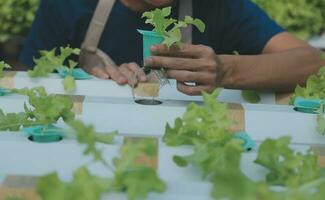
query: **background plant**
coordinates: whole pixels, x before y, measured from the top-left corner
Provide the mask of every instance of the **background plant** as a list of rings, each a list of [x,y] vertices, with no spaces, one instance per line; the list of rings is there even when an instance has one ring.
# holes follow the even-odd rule
[[[39,4],[39,0],[1,0],[0,13],[0,42],[4,42],[13,36],[26,36],[31,25],[34,19],[35,13],[37,9]]]
[[[270,16],[272,18],[289,31],[304,39],[307,39],[311,36],[319,34],[325,30],[325,0],[252,0],[265,10]]]
[[[67,72],[67,74],[62,81],[65,91],[70,92],[72,92],[76,87],[75,79],[72,74],[75,67],[77,67],[78,63],[74,62],[75,61],[68,59],[72,56],[78,56],[80,53],[80,49],[76,48],[72,48],[69,46],[65,47],[61,47],[60,46],[59,51],[55,48],[49,51],[44,50],[40,51],[40,55],[42,56],[36,59],[34,58],[35,67],[31,70],[28,71],[28,75],[33,78],[38,77],[47,77],[53,72],[62,70]]]
[[[3,71],[6,69],[10,69],[12,67],[3,61],[0,61],[0,77],[1,79],[4,75]]]

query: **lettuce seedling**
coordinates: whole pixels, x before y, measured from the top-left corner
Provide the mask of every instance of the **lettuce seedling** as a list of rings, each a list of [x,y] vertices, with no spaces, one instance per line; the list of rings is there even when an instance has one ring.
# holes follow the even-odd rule
[[[319,74],[312,75],[309,77],[306,83],[306,86],[304,87],[299,86],[299,85],[296,87],[294,96],[291,99],[291,103],[292,105],[296,97],[300,97],[308,99],[324,99],[325,101],[325,66],[321,68],[320,69],[318,73]],[[325,60],[325,53],[322,54],[322,59]]]
[[[224,143],[231,139],[231,133],[229,130],[231,125],[235,123],[228,116],[228,111],[227,104],[218,102],[216,99],[219,94],[221,90],[219,89],[211,94],[203,93],[204,105],[200,106],[194,103],[190,104],[187,109],[182,118],[176,118],[173,129],[168,123],[166,126],[165,134],[163,139],[166,144],[170,146],[193,145],[195,140],[203,142],[210,142],[214,141],[218,143]]]
[[[47,94],[45,89],[42,86],[37,88],[29,89],[13,89],[12,91],[15,93],[28,96],[28,104],[24,103],[24,112],[18,113],[12,113],[4,114],[0,109],[0,130],[5,130],[18,131],[23,126],[25,127],[37,125],[43,125],[46,127],[57,122],[59,119],[63,119],[66,122],[73,120],[75,116],[73,112],[72,113],[73,104],[72,100],[68,97],[51,94]]]
[[[41,57],[37,59],[34,58],[34,62],[36,65],[33,70],[29,70],[28,73],[30,77],[48,77],[50,73],[54,72],[56,69],[56,71],[63,70],[68,71],[68,75],[64,78],[63,82],[64,88],[67,92],[73,91],[76,87],[75,83],[75,79],[72,75],[72,71],[77,65],[77,63],[73,61],[68,59],[69,57],[73,55],[79,55],[80,53],[80,49],[68,47],[60,47],[60,52],[57,56],[57,53],[56,55],[57,49],[55,48],[49,51],[40,51],[40,53]],[[66,64],[67,59],[68,61],[69,66],[64,65]]]
[[[155,169],[145,163],[139,161],[139,157],[144,156],[151,158],[155,155],[156,144],[149,139],[143,139],[138,142],[134,143],[129,142],[123,145],[120,150],[120,157],[113,158],[114,168],[115,166],[113,183],[112,185],[114,190],[120,191],[126,190],[128,199],[129,200],[146,199],[150,192],[156,192],[161,193],[166,190],[166,186],[164,182],[160,179]]]
[[[56,173],[52,173],[45,176],[41,177],[37,183],[37,193],[41,196],[43,200],[73,200],[71,199],[80,200],[99,200],[102,194],[110,188],[110,181],[111,180],[91,175],[86,167],[82,167],[75,171],[74,173],[72,181],[67,183],[61,181]]]
[[[182,36],[181,32],[181,28],[185,28],[189,26],[190,25],[194,25],[199,31],[203,33],[204,32],[206,27],[203,21],[199,19],[195,19],[187,15],[183,21],[174,19],[169,17],[171,14],[172,8],[170,7],[165,7],[167,8],[160,9],[158,8],[152,11],[147,12],[143,13],[142,18],[146,19],[145,23],[152,25],[155,28],[152,30],[164,38],[163,44],[165,44],[169,47],[170,47],[175,44],[178,45],[181,43]]]
[[[86,156],[92,155],[94,161],[98,161],[105,165],[106,166],[112,169],[104,159],[102,156],[102,151],[97,148],[96,145],[98,143],[112,144],[115,137],[118,133],[119,132],[115,131],[110,133],[97,133],[92,125],[86,125],[80,121],[76,120],[73,120],[68,123],[71,128],[72,128],[72,132],[76,135],[77,141],[81,144],[87,145],[86,146],[86,148],[83,153]]]
[[[308,99],[320,99],[325,101],[325,66],[319,70],[318,74],[314,75],[311,75],[308,79],[305,87],[302,87],[298,85],[295,90],[295,93],[291,98],[290,104],[294,104],[293,103],[296,97],[300,97]],[[325,128],[324,109],[324,105],[322,105],[318,111],[317,121],[317,125],[316,129],[319,134],[324,135],[325,135]],[[322,54],[322,59],[325,60],[325,53]]]
[[[317,157],[312,151],[308,151],[306,154],[298,153],[290,148],[290,137],[283,137],[276,140],[268,139],[264,141],[261,145],[259,149],[257,158],[255,162],[256,163],[270,170],[266,177],[267,182],[273,185],[278,185],[292,187],[297,187],[320,178],[320,169],[317,163]]]
[[[97,142],[111,143],[116,133],[107,134],[103,135],[95,133],[93,127],[85,125],[80,121],[73,121],[69,123],[77,137],[79,143],[86,145],[84,155],[89,155],[94,156],[95,160],[100,161],[112,172],[114,177],[110,178],[102,178],[91,175],[86,167],[82,167],[74,173],[73,181],[66,183],[61,181],[56,173],[52,173],[41,178],[40,179],[37,185],[37,191],[44,200],[65,199],[94,200],[99,200],[104,193],[115,192],[127,192],[127,200],[145,199],[150,192],[164,192],[166,188],[165,183],[159,178],[155,169],[139,161],[139,156],[146,156],[151,157],[155,156],[156,143],[154,143],[150,140],[144,139],[136,143],[128,143],[123,145],[120,149],[120,156],[113,158],[113,167],[109,166],[107,161],[101,156],[101,151],[96,146]]]

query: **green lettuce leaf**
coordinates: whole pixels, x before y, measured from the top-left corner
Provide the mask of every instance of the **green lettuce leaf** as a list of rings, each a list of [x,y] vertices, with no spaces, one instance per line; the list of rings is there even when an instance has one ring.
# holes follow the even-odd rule
[[[242,97],[246,102],[254,104],[259,103],[261,100],[261,98],[257,92],[252,90],[243,90],[241,94]]]
[[[82,167],[77,170],[74,174],[72,181],[67,183],[61,181],[56,173],[49,174],[45,176],[40,178],[37,184],[37,190],[39,194],[43,200],[70,200],[74,199],[83,200],[100,200],[103,193],[109,190],[110,186],[110,180],[94,176],[90,174],[86,167]]]
[[[268,169],[270,171],[267,175],[267,182],[273,185],[277,185],[293,187],[301,186],[303,184],[318,179],[320,176],[320,170],[317,164],[317,156],[311,151],[309,151],[305,154],[295,152],[289,147],[290,143],[290,137],[282,137],[276,140],[268,139],[263,142],[260,147],[258,153],[257,158],[255,162],[256,163]]]
[[[156,144],[149,139],[143,139],[136,143],[128,143],[122,146],[120,150],[120,157],[113,159],[115,169],[114,174],[113,188],[119,191],[126,190],[128,200],[145,199],[150,192],[156,192],[161,193],[166,190],[166,186],[164,182],[159,178],[155,169],[145,163],[139,161],[139,157],[144,156],[151,158],[155,155]]]

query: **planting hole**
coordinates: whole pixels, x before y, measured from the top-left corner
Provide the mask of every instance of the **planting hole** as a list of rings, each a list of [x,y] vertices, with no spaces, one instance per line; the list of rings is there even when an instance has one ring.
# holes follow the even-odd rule
[[[162,103],[161,101],[153,99],[138,99],[140,100],[135,100],[136,103],[142,105],[161,105]]]
[[[34,138],[34,136],[29,136],[28,139],[29,140],[33,142],[42,143],[47,143],[58,142],[62,140],[63,138],[62,136],[58,136],[54,138]]]
[[[297,112],[311,114],[317,114],[317,110],[308,108],[300,108],[296,107],[293,109]]]

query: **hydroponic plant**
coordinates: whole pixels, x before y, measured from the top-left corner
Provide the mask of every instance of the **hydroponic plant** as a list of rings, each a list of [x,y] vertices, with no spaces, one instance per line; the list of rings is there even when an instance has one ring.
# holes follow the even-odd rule
[[[310,199],[321,200],[324,198],[325,178],[321,176],[321,170],[318,166],[317,160],[317,156],[310,150],[305,153],[296,152],[290,148],[290,137],[282,137],[276,140],[267,139],[260,145],[255,163],[264,167],[269,171],[266,175],[265,180],[257,182],[252,180],[243,173],[240,168],[241,156],[244,151],[241,140],[233,137],[229,134],[229,128],[232,122],[226,115],[228,111],[224,104],[218,102],[216,98],[219,92],[217,91],[211,95],[204,94],[204,106],[191,104],[182,117],[175,120],[174,129],[169,125],[166,126],[166,132],[164,138],[166,144],[172,146],[191,145],[193,148],[193,153],[187,156],[180,156],[176,155],[172,158],[176,164],[181,167],[187,167],[189,164],[201,170],[203,177],[211,182],[213,186],[211,196],[215,199],[246,200],[257,200],[261,199],[280,200],[299,200]],[[282,186],[281,190],[272,190],[273,186]]]
[[[61,119],[67,122],[71,121],[75,116],[73,112],[72,113],[73,104],[72,100],[68,97],[50,94],[49,96],[43,87],[31,89],[13,89],[12,92],[19,94],[28,96],[28,105],[26,102],[24,105],[24,112],[18,113],[9,113],[5,114],[0,108],[0,130],[3,131],[9,130],[10,131],[18,131],[25,127],[40,129],[40,134],[45,135],[54,131],[62,132],[57,128],[54,125],[57,121]]]
[[[91,78],[87,73],[80,69],[74,69],[79,64],[68,58],[71,56],[78,56],[80,53],[80,49],[68,47],[59,47],[59,54],[57,54],[57,47],[49,51],[40,51],[41,57],[37,59],[33,59],[36,65],[33,70],[29,70],[28,73],[30,77],[48,77],[52,72],[57,71],[64,80],[62,81],[65,91],[70,92],[74,91],[76,86],[75,79],[81,80],[85,79],[89,79]]]
[[[184,20],[180,20],[174,19],[170,17],[172,11],[172,7],[161,8],[163,9],[158,8],[154,10],[143,13],[142,18],[145,18],[145,23],[149,24],[153,26],[153,31],[138,30],[143,36],[143,61],[147,58],[152,55],[150,50],[151,46],[159,44],[164,44],[168,47],[181,45],[182,36],[181,29],[193,25],[201,32],[205,32],[205,24],[199,19],[194,19],[190,16],[186,16]],[[166,74],[163,68],[160,70],[151,70],[149,65],[144,67],[146,67],[145,71],[149,74],[154,76],[148,76],[148,79],[151,81],[159,82],[160,85],[164,85],[168,84],[168,79],[166,78]]]
[[[98,161],[104,165],[113,174],[113,178],[104,178],[91,175],[87,168],[83,166],[76,171],[72,181],[67,183],[61,181],[56,173],[53,173],[40,178],[39,182],[37,184],[37,190],[43,200],[54,200],[58,199],[67,200],[73,199],[86,200],[99,200],[104,193],[117,192],[126,192],[128,200],[145,199],[150,192],[164,192],[166,187],[164,182],[159,178],[154,168],[138,161],[141,156],[152,157],[156,155],[156,144],[149,139],[143,139],[136,143],[127,143],[120,148],[120,156],[112,159],[112,163],[106,160],[102,157],[101,151],[96,146],[97,139],[95,140],[98,136],[104,138],[98,134],[95,133],[92,126],[85,125],[80,121],[73,121],[70,123],[73,132],[77,135],[77,139],[79,143],[87,145],[83,155],[91,155],[94,159],[94,161]],[[104,136],[107,144],[112,143],[116,132]]]
[[[204,106],[190,104],[182,118],[176,119],[174,128],[167,124],[164,138],[165,144],[174,146],[189,145],[193,147],[193,153],[187,156],[174,156],[173,160],[180,167],[194,166],[201,170],[203,177],[211,182],[212,186],[211,195],[213,199],[250,200],[268,199],[273,200],[303,200],[307,199],[322,200],[325,194],[325,178],[321,176],[321,170],[317,164],[317,156],[310,150],[304,153],[295,151],[290,148],[290,137],[282,137],[278,139],[267,139],[260,145],[255,162],[268,170],[264,180],[255,181],[246,176],[240,169],[241,157],[244,150],[241,140],[234,138],[229,130],[233,122],[228,118],[226,104],[221,103],[216,100],[219,91],[215,91],[212,95],[204,94]],[[119,157],[113,158],[111,162],[106,161],[102,156],[101,151],[96,145],[99,134],[95,132],[92,126],[88,126],[79,121],[69,121],[72,131],[77,137],[78,142],[85,145],[84,155],[89,155],[106,166],[109,171],[113,172],[113,178],[105,178],[92,175],[84,165],[74,173],[73,180],[69,182],[62,182],[55,172],[40,178],[37,186],[37,190],[43,200],[69,199],[90,200],[99,200],[103,194],[114,192],[126,192],[129,200],[145,199],[149,192],[163,192],[167,186],[159,178],[155,170],[139,161],[139,156],[144,156],[152,157],[157,154],[155,143],[148,139],[142,140],[138,143],[128,143],[121,147]],[[116,132],[101,137],[106,144],[112,143]],[[280,190],[274,190],[274,186],[280,186]]]
[[[317,132],[321,134],[321,135],[325,135],[325,120],[324,116],[325,110],[324,111],[325,99],[325,67],[323,67],[319,70],[318,74],[312,75],[309,77],[306,83],[306,86],[304,87],[297,85],[294,95],[291,98],[290,104],[295,104],[295,101],[299,100],[299,98],[303,100],[304,101],[311,101],[311,104],[312,102],[314,106],[312,109],[312,113],[316,113],[318,114],[317,119],[317,129],[316,127]],[[322,56],[325,61],[325,54],[324,52]]]
[[[39,4],[39,0],[1,0],[0,13],[0,42],[5,42],[11,37],[16,36],[20,36],[24,37],[26,36],[31,25],[34,19],[35,13],[37,9]]]
[[[294,33],[301,38],[306,39],[314,35],[318,35],[322,33],[325,29],[325,0],[297,0],[293,1],[283,0],[275,0],[271,1],[263,0],[252,0],[264,9],[270,16],[272,18],[290,32]]]
[[[168,45],[166,46],[170,47],[175,44],[180,46],[182,37],[181,30],[183,28],[185,28],[190,25],[194,25],[199,31],[203,33],[205,30],[205,25],[203,21],[199,19],[194,19],[190,16],[186,16],[184,20],[177,20],[169,17],[171,14],[172,8],[170,7],[165,7],[167,8],[160,9],[158,8],[152,11],[147,12],[143,13],[142,17],[146,19],[146,23],[151,25],[154,27],[153,32],[157,33],[160,36],[164,38],[163,42],[162,43]]]

